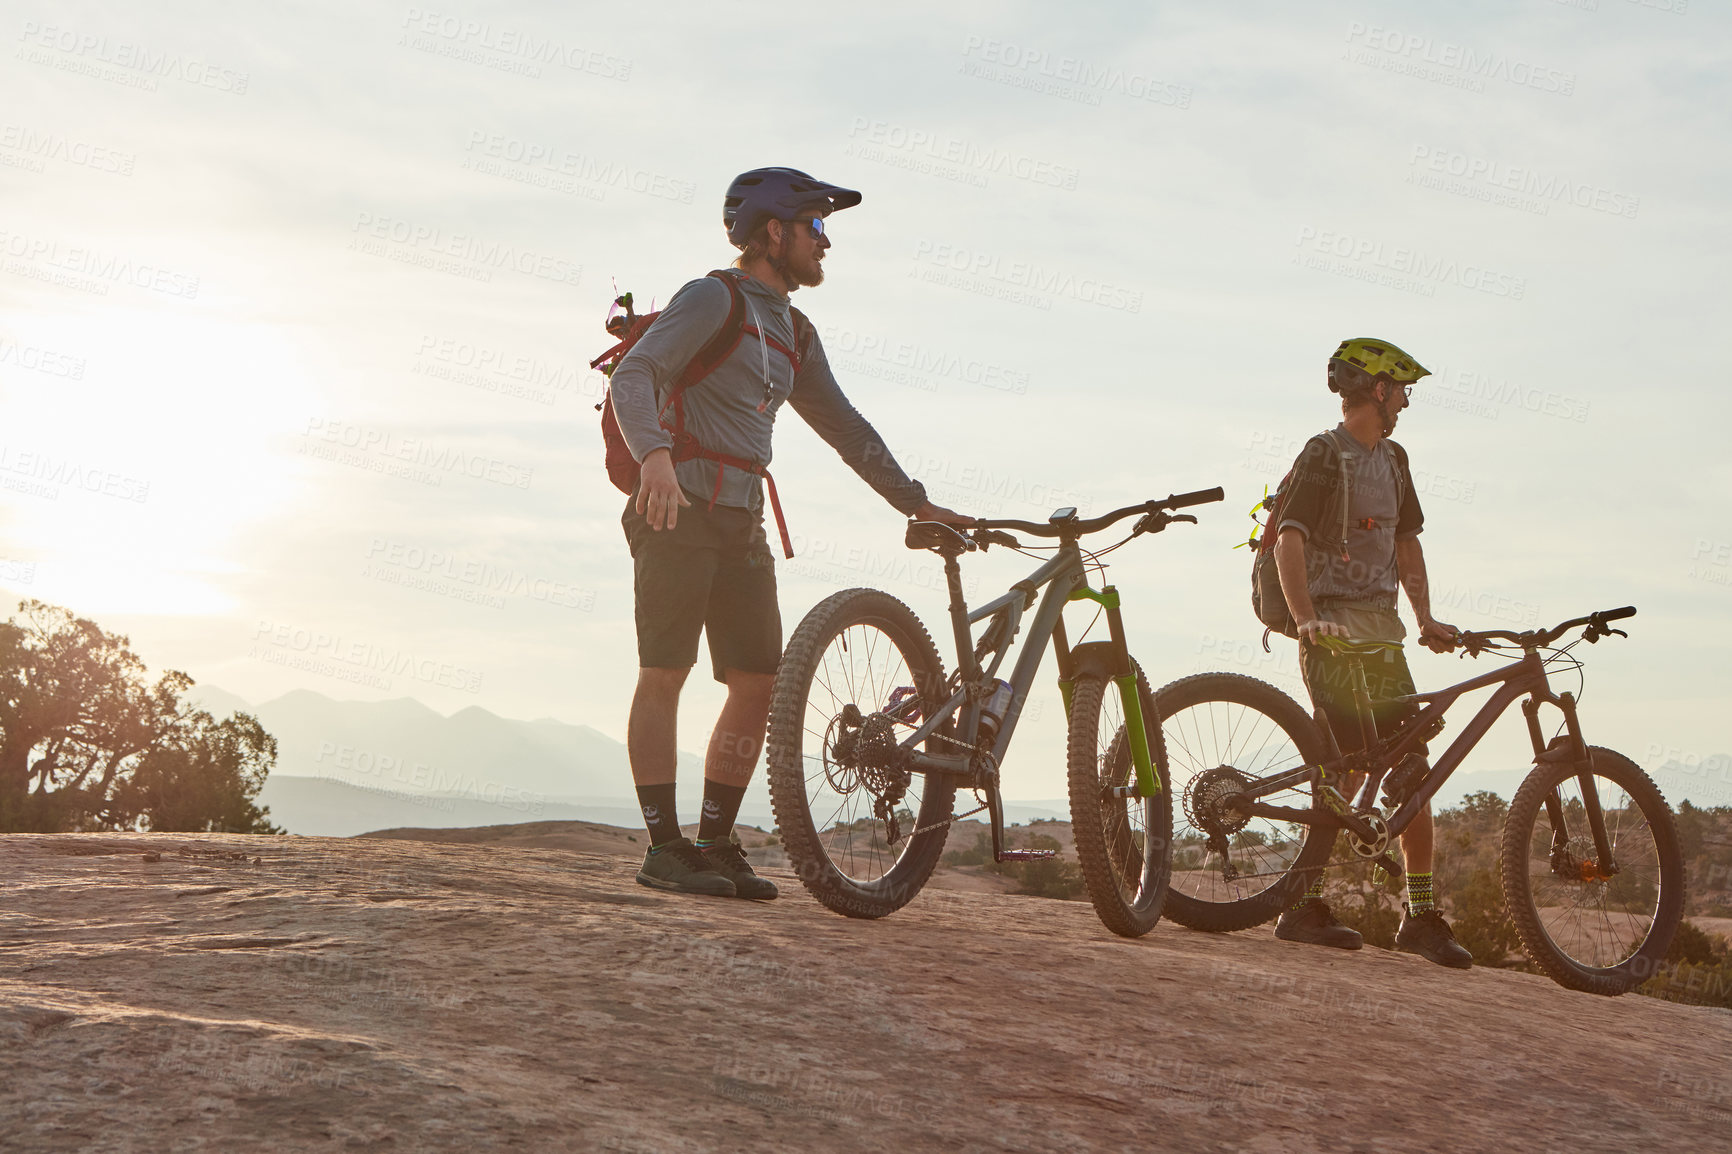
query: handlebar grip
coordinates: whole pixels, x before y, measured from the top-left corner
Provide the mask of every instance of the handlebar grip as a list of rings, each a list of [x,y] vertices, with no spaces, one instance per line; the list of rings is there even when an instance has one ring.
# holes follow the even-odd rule
[[[1168,508],[1175,509],[1201,504],[1216,502],[1224,500],[1224,491],[1220,486],[1215,488],[1179,495],[1171,496],[1165,501],[1161,503]]]
[[[1611,621],[1623,619],[1636,615],[1637,611],[1632,605],[1617,609],[1601,612],[1595,615],[1603,621]]]

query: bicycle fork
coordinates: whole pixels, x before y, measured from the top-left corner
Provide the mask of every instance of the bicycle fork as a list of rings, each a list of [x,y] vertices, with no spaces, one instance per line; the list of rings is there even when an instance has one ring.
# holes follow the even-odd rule
[[[1576,779],[1581,790],[1583,805],[1596,856],[1591,875],[1586,862],[1569,860],[1567,823],[1559,791],[1556,787],[1545,796],[1544,805],[1552,829],[1551,862],[1554,872],[1565,873],[1582,881],[1607,880],[1619,872],[1614,859],[1588,751],[1581,733],[1574,695],[1566,691],[1553,700],[1565,717],[1567,734],[1547,744],[1537,720],[1542,699],[1531,695],[1523,702],[1522,709],[1535,753],[1535,766],[1566,761],[1579,767]]]
[[[1114,797],[1140,799],[1153,797],[1163,789],[1162,781],[1152,759],[1146,719],[1143,713],[1136,670],[1128,651],[1121,617],[1119,596],[1115,586],[1108,585],[1097,591],[1085,585],[1071,591],[1070,600],[1089,599],[1101,604],[1108,621],[1110,656],[1106,673],[1118,689],[1132,760],[1135,784],[1113,788]],[[1060,662],[1060,687],[1068,719],[1070,713],[1072,680],[1075,664],[1073,651]],[[1062,623],[1054,630],[1055,642],[1063,643]]]

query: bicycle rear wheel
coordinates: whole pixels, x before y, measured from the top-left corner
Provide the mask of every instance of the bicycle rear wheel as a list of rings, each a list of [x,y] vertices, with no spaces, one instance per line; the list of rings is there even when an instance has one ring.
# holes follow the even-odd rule
[[[1095,674],[1076,677],[1071,693],[1068,754],[1069,795],[1076,852],[1092,903],[1105,926],[1126,938],[1144,935],[1159,921],[1167,894],[1171,861],[1172,791],[1166,773],[1153,697],[1139,669],[1136,679],[1152,757],[1162,787],[1153,797],[1138,799],[1115,797],[1112,789],[1132,783],[1135,771],[1117,685]]]
[[[1656,785],[1632,760],[1608,749],[1589,746],[1591,799],[1574,764],[1542,763],[1522,782],[1511,805],[1503,832],[1501,870],[1506,905],[1529,957],[1550,977],[1568,988],[1604,995],[1620,995],[1657,973],[1683,914],[1684,866],[1672,814]],[[1616,871],[1611,877],[1601,876],[1587,806],[1597,797]]]
[[[1233,814],[1220,800],[1238,793],[1249,780],[1316,763],[1326,757],[1323,739],[1313,719],[1292,698],[1260,680],[1232,673],[1207,673],[1181,678],[1155,694],[1166,753],[1170,788],[1182,808],[1175,818],[1173,865],[1164,916],[1194,929],[1219,932],[1245,929],[1273,919],[1297,900],[1326,864],[1334,845],[1336,829]],[[1268,804],[1297,809],[1312,808],[1310,782],[1262,798]]]
[[[943,664],[923,625],[905,604],[883,592],[861,588],[838,592],[816,605],[796,629],[781,659],[774,684],[766,745],[771,802],[790,863],[808,892],[833,911],[852,917],[877,918],[899,909],[920,891],[936,866],[949,830],[955,786],[895,768],[893,749],[943,702]]]

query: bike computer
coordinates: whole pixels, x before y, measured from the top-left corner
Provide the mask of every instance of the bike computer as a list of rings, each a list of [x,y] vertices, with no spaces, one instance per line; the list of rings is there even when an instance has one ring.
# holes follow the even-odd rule
[[[1062,507],[1054,511],[1049,517],[1049,523],[1057,523],[1076,519],[1078,510],[1074,507]]]

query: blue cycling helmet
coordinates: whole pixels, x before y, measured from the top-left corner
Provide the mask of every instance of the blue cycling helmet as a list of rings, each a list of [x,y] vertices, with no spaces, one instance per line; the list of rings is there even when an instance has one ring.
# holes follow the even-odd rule
[[[831,212],[861,203],[861,193],[822,182],[801,171],[783,167],[769,167],[751,170],[736,177],[729,187],[724,203],[723,221],[730,241],[737,247],[744,248],[753,229],[767,219],[789,219],[802,209],[819,202],[827,203]]]

